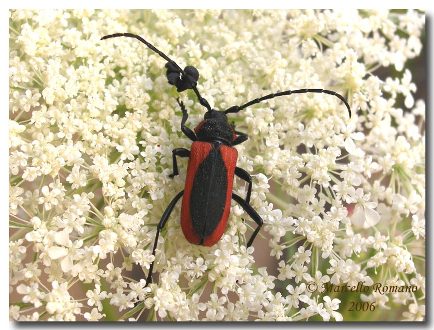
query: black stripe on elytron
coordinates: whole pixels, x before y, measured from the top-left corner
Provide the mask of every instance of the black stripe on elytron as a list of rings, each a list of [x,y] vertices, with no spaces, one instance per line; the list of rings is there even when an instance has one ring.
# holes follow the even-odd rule
[[[227,170],[220,151],[221,143],[214,143],[208,155],[199,166],[196,172],[190,196],[190,211],[193,229],[201,239],[200,244],[215,230],[219,223],[224,211],[227,194]]]

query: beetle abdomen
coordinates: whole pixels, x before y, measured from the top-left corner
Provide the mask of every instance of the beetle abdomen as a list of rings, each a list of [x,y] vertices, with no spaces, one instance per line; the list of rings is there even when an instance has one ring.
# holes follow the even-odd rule
[[[230,147],[217,143],[203,142],[197,141],[192,144],[190,157],[182,206],[181,224],[185,236],[189,242],[209,246],[215,244],[220,238],[225,230],[230,208],[234,174],[237,156],[237,152],[235,148]]]

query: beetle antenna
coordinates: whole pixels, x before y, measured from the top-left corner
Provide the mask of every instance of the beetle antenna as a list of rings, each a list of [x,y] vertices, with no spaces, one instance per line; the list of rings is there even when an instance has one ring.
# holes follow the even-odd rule
[[[209,104],[206,99],[201,96],[196,86],[199,75],[197,69],[191,66],[187,66],[184,71],[179,65],[164,53],[140,36],[130,33],[117,33],[108,35],[102,37],[101,40],[112,38],[121,37],[127,37],[134,38],[145,44],[149,48],[167,61],[166,65],[167,71],[167,76],[170,84],[177,86],[178,93],[187,89],[192,89],[196,95],[201,105],[205,107],[209,111],[211,110],[211,106]]]
[[[259,98],[254,99],[240,106],[233,106],[224,111],[226,114],[231,113],[236,113],[247,107],[261,102],[267,100],[277,97],[282,96],[295,94],[310,93],[323,93],[335,96],[339,98],[345,105],[348,111],[350,118],[351,116],[351,110],[349,105],[346,99],[341,95],[335,92],[330,90],[320,89],[299,89],[295,90],[290,90],[269,94]]]

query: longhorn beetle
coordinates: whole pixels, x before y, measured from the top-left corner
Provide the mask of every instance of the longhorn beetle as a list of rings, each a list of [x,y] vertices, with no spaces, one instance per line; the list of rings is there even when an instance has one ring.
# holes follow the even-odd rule
[[[207,109],[203,119],[193,131],[185,125],[189,115],[182,101],[177,100],[182,112],[181,131],[192,141],[191,150],[183,148],[176,148],[172,151],[173,167],[173,172],[170,177],[178,175],[177,157],[189,158],[185,185],[185,189],[176,195],[165,210],[158,224],[152,252],[154,258],[160,232],[167,222],[172,211],[179,200],[183,196],[181,212],[181,227],[186,238],[190,243],[207,246],[212,246],[218,241],[225,231],[230,209],[231,199],[235,200],[252,219],[256,222],[257,226],[247,243],[247,247],[251,246],[263,223],[262,219],[250,204],[252,181],[250,174],[243,169],[236,166],[237,158],[237,150],[233,147],[249,139],[247,135],[236,130],[228,121],[227,114],[236,113],[250,106],[276,97],[295,94],[310,93],[324,93],[338,97],[345,105],[351,117],[350,107],[345,98],[334,91],[322,89],[305,89],[287,90],[266,95],[252,100],[240,106],[233,106],[223,111],[212,109],[206,99],[201,96],[197,88],[199,73],[195,67],[187,66],[183,69],[174,61],[143,38],[137,35],[129,33],[115,33],[101,38],[101,40],[118,37],[128,37],[137,39],[166,60],[166,74],[169,84],[174,85],[179,93],[192,88],[201,105]],[[247,193],[245,199],[232,192],[234,174],[248,183]],[[154,262],[152,261],[146,281],[146,286],[151,282]]]

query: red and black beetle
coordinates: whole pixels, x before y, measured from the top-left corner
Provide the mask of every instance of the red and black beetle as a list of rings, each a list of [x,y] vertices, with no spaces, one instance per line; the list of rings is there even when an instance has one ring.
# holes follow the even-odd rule
[[[250,174],[243,169],[236,166],[238,153],[234,146],[247,140],[249,136],[235,130],[226,117],[228,113],[235,113],[251,105],[280,96],[305,93],[326,93],[337,97],[345,104],[351,116],[350,108],[344,97],[334,91],[321,89],[306,89],[290,90],[269,94],[250,101],[240,106],[233,106],[224,111],[214,110],[200,94],[196,87],[199,76],[198,70],[194,67],[188,66],[183,70],[170,58],[140,36],[129,33],[118,33],[105,36],[101,40],[117,37],[129,37],[137,39],[143,43],[166,60],[166,76],[170,84],[176,86],[179,93],[190,88],[194,91],[201,105],[207,109],[203,119],[193,131],[185,125],[188,117],[187,111],[183,103],[178,101],[182,111],[181,130],[192,141],[191,150],[183,148],[177,148],[173,150],[173,172],[170,177],[178,175],[177,157],[189,157],[185,189],[176,195],[165,210],[158,225],[152,253],[154,257],[159,236],[178,200],[183,197],[181,213],[181,226],[186,239],[193,244],[212,246],[220,239],[225,230],[230,210],[231,199],[235,200],[258,225],[247,243],[247,248],[252,244],[264,221],[250,205],[252,182]],[[248,183],[248,189],[245,199],[232,192],[234,174]],[[147,278],[146,285],[152,281],[153,261]]]

